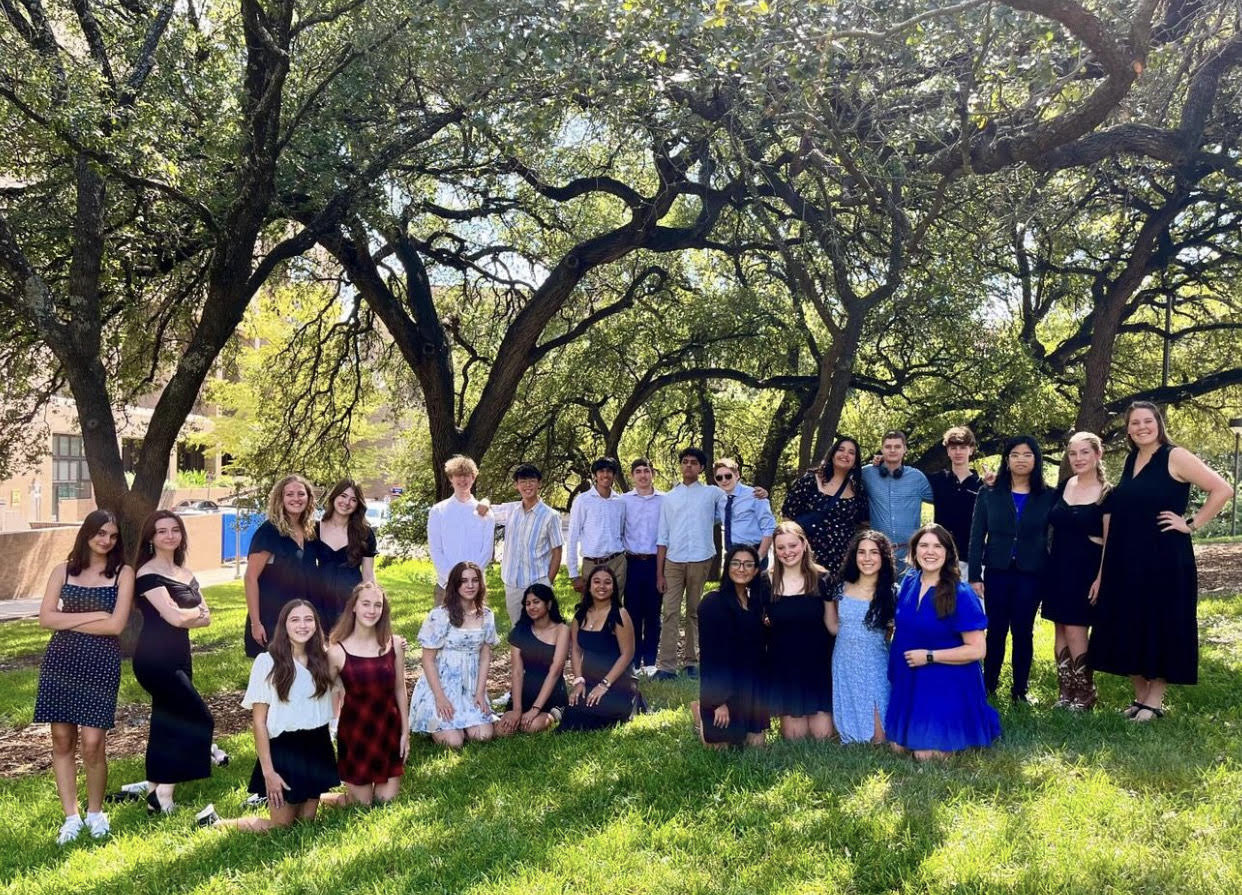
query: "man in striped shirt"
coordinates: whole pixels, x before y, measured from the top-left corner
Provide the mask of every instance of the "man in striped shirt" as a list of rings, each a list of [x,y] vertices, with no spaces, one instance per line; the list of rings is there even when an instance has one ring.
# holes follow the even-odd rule
[[[523,596],[527,587],[534,583],[552,584],[561,565],[563,540],[559,513],[541,500],[539,491],[543,477],[538,468],[530,464],[522,464],[515,469],[513,479],[521,500],[505,503],[492,508],[484,501],[480,501],[476,512],[484,516],[490,508],[494,513],[496,524],[504,527],[504,548],[501,563],[501,575],[505,588],[505,603],[511,622],[515,624],[521,615]]]

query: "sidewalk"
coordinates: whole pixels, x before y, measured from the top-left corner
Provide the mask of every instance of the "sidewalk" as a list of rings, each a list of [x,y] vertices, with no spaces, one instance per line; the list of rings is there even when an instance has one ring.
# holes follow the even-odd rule
[[[38,615],[41,597],[33,597],[0,601],[0,622],[19,619],[33,618]],[[203,588],[242,579],[234,577],[235,573],[233,564],[196,572],[195,576]],[[241,575],[245,573],[245,562],[241,566]]]

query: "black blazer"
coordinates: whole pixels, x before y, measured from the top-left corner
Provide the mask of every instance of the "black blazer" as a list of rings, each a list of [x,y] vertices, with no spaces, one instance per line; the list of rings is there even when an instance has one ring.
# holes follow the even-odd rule
[[[1038,494],[1030,493],[1019,524],[1011,492],[984,486],[980,491],[975,505],[970,536],[968,578],[970,582],[982,581],[984,568],[1006,569],[1013,568],[1024,572],[1041,573],[1046,566],[1048,555],[1048,517],[1057,500],[1057,489],[1046,487]]]

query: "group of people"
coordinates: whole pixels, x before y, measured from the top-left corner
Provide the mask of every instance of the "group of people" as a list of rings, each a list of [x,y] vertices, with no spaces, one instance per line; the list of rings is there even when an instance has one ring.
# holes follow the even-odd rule
[[[763,490],[743,484],[733,459],[712,463],[712,485],[700,480],[709,460],[697,447],[680,452],[678,485],[662,494],[645,457],[630,464],[631,491],[617,490],[618,464],[607,457],[592,464],[592,487],[574,499],[564,541],[559,513],[540,500],[540,470],[526,463],[513,472],[519,500],[495,506],[473,495],[478,469],[467,457],[453,457],[443,469],[455,493],[431,509],[427,537],[436,574],[435,604],[418,633],[423,673],[406,703],[403,639],[392,631],[389,602],[374,579],[375,540],[358,485],[343,481],[329,492],[323,518],[315,523],[312,487],[301,476],[287,476],[272,491],[267,519],[252,541],[246,575],[246,652],[255,658],[243,704],[252,710],[257,756],[249,787],[270,816],[221,820],[209,805],[201,821],[260,831],[314,815],[321,801],[384,802],[396,796],[412,731],[450,748],[499,736],[623,724],[641,704],[639,678],[702,677],[692,712],[700,737],[710,746],[761,744],[774,717],[783,737],[885,743],[925,758],[992,743],[1001,731],[994,707],[1007,638],[1013,636],[1011,699],[1026,702],[1037,608],[1054,623],[1060,707],[1089,710],[1095,703],[1093,670],[1131,676],[1135,697],[1125,714],[1142,723],[1161,716],[1166,685],[1195,683],[1197,672],[1196,581],[1189,534],[1219,513],[1233,491],[1188,450],[1170,443],[1159,408],[1139,401],[1125,412],[1129,454],[1119,483],[1106,481],[1099,437],[1079,432],[1066,445],[1070,475],[1055,488],[1046,484],[1039,444],[1027,435],[1006,442],[997,474],[984,480],[969,467],[975,438],[964,426],[944,433],[950,468],[929,477],[905,464],[906,436],[890,431],[870,464],[855,439],[839,438],[820,465],[791,484],[778,523]],[[136,598],[145,620],[134,664],[136,678],[152,695],[147,801],[152,814],[172,810],[174,784],[205,777],[225,756],[212,744],[212,716],[193,686],[187,629],[210,623],[210,613],[185,562],[186,530],[174,513],[157,511],[144,524],[137,573],[124,564],[115,516],[100,509],[86,517],[69,558],[50,579],[39,618],[55,632],[42,666],[35,719],[52,723],[54,768],[66,818],[59,840],[106,835],[104,734],[113,724],[121,658],[116,639]],[[509,702],[498,715],[489,700],[488,671],[500,641],[485,582],[497,525],[505,529],[501,573],[511,628]],[[553,590],[566,541],[569,578],[581,598],[567,622]],[[87,818],[78,815],[74,753],[80,741],[87,780]],[[702,597],[719,546],[717,525],[725,548],[720,585]],[[1207,493],[1200,510],[1185,517],[1191,484]],[[935,523],[922,525],[923,503],[933,503]],[[346,792],[322,795],[343,780]]]

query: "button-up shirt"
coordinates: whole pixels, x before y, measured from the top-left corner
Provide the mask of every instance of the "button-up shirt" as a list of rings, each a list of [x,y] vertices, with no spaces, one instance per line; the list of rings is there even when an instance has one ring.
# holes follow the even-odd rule
[[[728,530],[726,549],[738,544],[754,545],[758,546],[764,537],[769,537],[775,532],[776,520],[768,500],[761,500],[755,497],[753,486],[738,483],[731,494],[726,493],[721,517]]]
[[[934,498],[930,483],[921,470],[903,465],[901,478],[881,474],[881,466],[868,465],[863,467],[863,480],[869,502],[871,527],[885,534],[893,543],[897,557],[905,560],[909,538],[921,526],[922,502],[932,502]]]
[[[608,497],[604,497],[593,487],[575,498],[570,513],[567,566],[570,577],[577,577],[579,572],[579,547],[583,558],[604,558],[624,550],[623,536],[625,525],[625,505],[620,494],[611,490]]]
[[[665,561],[678,562],[696,562],[712,558],[717,554],[713,536],[713,524],[722,518],[725,494],[721,489],[697,481],[691,485],[679,484],[663,496],[656,544],[666,547]]]
[[[493,508],[497,525],[504,525],[504,548],[501,565],[501,577],[507,588],[523,588],[548,576],[551,554],[554,549],[563,545],[560,517],[558,512],[540,500],[529,510],[525,509],[521,501],[509,502]]]
[[[952,469],[946,469],[928,476],[934,496],[934,520],[946,528],[953,536],[959,555],[963,562],[969,551],[971,525],[977,496],[983,483],[981,478],[972,470],[965,479],[959,479]]]
[[[440,587],[446,586],[449,573],[458,562],[471,561],[485,569],[492,559],[494,543],[495,517],[493,512],[481,517],[477,512],[478,499],[472,497],[463,502],[453,496],[435,504],[428,513],[428,546]]]
[[[654,489],[652,494],[642,495],[636,489],[622,494],[622,500],[625,511],[625,525],[623,535],[624,548],[628,552],[638,554],[655,554],[657,550],[658,529],[664,493]]]

